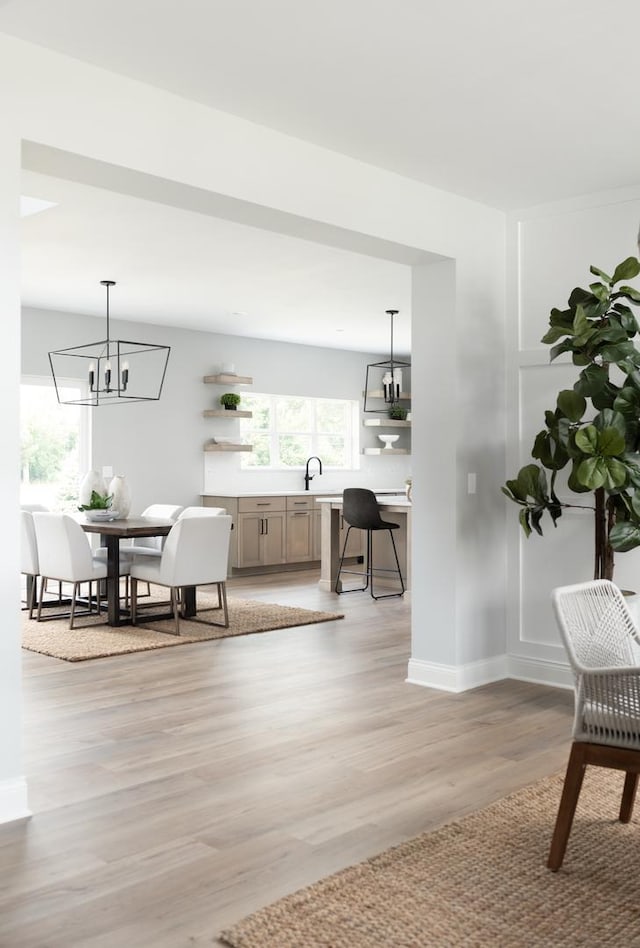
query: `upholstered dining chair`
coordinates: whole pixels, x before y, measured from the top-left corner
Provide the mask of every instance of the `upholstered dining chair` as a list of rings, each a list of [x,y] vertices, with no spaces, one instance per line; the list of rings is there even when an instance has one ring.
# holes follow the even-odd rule
[[[335,593],[369,590],[372,597],[377,600],[404,595],[405,588],[392,531],[400,526],[396,523],[385,521],[381,518],[379,506],[373,491],[362,488],[345,488],[343,494],[342,515],[348,526],[342,551],[335,583]],[[350,531],[354,528],[366,531],[367,536],[365,569],[358,571],[344,568],[344,562]],[[382,530],[388,530],[397,569],[375,567],[373,555],[373,534]],[[400,584],[400,591],[379,595],[374,594],[374,576],[382,573],[394,573]],[[360,576],[364,581],[364,585],[345,590],[341,588],[341,576],[344,572]]]
[[[180,635],[179,610],[179,590],[183,587],[196,587],[202,585],[216,584],[218,594],[218,609],[222,609],[223,623],[203,620],[190,620],[228,627],[229,622],[226,593],[227,568],[232,517],[224,515],[212,516],[188,516],[180,519],[175,523],[167,537],[160,559],[143,557],[134,559],[131,568],[131,608],[133,625],[137,623],[137,585],[139,580],[169,588],[176,635]]]
[[[134,542],[120,547],[127,556],[139,555],[144,556],[160,556],[166,537],[138,537]],[[142,511],[141,516],[158,519],[176,521],[184,509],[181,505],[159,504],[152,504]]]
[[[595,580],[554,589],[552,596],[553,608],[574,677],[574,706],[573,739],[547,865],[554,872],[562,865],[586,768],[590,765],[623,771],[625,775],[619,812],[619,821],[626,824],[631,820],[640,768],[640,634],[618,587],[608,580]]]
[[[69,628],[73,630],[76,613],[76,603],[80,584],[89,583],[88,609],[79,614],[87,615],[93,612],[92,585],[95,580],[97,590],[96,599],[97,611],[100,611],[100,580],[107,578],[107,563],[93,556],[88,538],[77,521],[72,517],[66,514],[35,511],[33,515],[41,579],[41,589],[38,603],[37,620],[42,622],[41,611],[48,580],[51,579],[72,584],[72,590]]]
[[[179,515],[178,519],[182,519],[186,517],[203,516],[218,516],[227,514],[226,508],[220,507],[190,506],[184,508]]]
[[[27,608],[29,612],[29,618],[32,619],[36,599],[37,583],[39,572],[38,550],[32,510],[21,509],[21,573],[27,577]]]

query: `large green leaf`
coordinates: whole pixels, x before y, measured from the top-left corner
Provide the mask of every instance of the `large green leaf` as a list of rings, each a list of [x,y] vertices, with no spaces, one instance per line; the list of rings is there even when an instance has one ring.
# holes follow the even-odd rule
[[[609,490],[623,486],[626,481],[626,469],[624,464],[616,458],[598,457],[588,457],[579,464],[576,474],[579,481],[591,490],[596,490],[601,487]]]
[[[594,275],[601,277],[606,283],[610,284],[613,282],[610,276],[600,269],[594,266],[590,266],[590,272]]]
[[[624,285],[620,287],[611,297],[612,300],[620,298],[626,298],[635,303],[640,302],[640,292],[633,287]]]
[[[574,386],[575,390],[586,397],[591,397],[593,393],[601,391],[607,383],[608,379],[608,373],[606,368],[593,364],[589,364],[580,374],[579,378]]]
[[[624,442],[626,431],[626,422],[624,416],[618,412],[608,409],[604,409],[594,418],[593,423],[596,428],[599,432],[603,432],[607,429],[614,429],[619,435],[623,443]],[[617,453],[623,453],[619,451]]]
[[[626,448],[625,438],[614,428],[605,428],[599,433],[598,442],[598,451],[600,455],[606,458],[611,458],[618,457],[624,453]]]
[[[609,297],[609,288],[603,284],[598,282],[590,284],[590,289],[594,296],[601,302],[608,301]]]
[[[587,406],[586,399],[579,393],[574,390],[570,389],[568,390],[563,390],[558,394],[557,401],[557,406],[564,416],[577,423],[583,416]]]
[[[575,442],[577,446],[584,454],[593,455],[597,454],[598,444],[598,432],[594,425],[590,424],[576,432],[575,438]]]
[[[613,407],[618,412],[624,415],[637,416],[640,408],[640,391],[632,386],[625,385],[620,391],[615,399]]]
[[[624,280],[632,279],[640,274],[640,261],[635,257],[631,256],[622,261],[616,268],[612,277],[612,283],[614,284]]]
[[[609,540],[610,544],[615,551],[624,552],[631,550],[640,546],[640,526],[630,521],[622,521],[614,525],[609,534]]]

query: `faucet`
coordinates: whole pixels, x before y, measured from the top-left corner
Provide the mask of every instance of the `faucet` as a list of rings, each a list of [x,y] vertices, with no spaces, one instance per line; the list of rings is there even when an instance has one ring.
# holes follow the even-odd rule
[[[308,491],[309,489],[309,482],[315,476],[309,474],[309,464],[311,460],[317,460],[319,465],[319,469],[318,474],[322,476],[322,462],[320,458],[316,456],[311,456],[313,457],[308,458],[306,464],[306,468],[304,480],[305,480],[305,490]]]

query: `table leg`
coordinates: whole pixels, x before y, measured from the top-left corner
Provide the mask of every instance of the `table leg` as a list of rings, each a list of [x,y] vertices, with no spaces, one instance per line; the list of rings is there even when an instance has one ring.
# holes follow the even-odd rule
[[[196,616],[196,586],[189,586],[187,587],[182,587],[182,592],[183,614],[185,618]]]
[[[119,553],[119,537],[110,535],[102,535],[102,541],[107,549],[107,620],[109,625],[118,626],[122,624],[120,613],[120,586]]]

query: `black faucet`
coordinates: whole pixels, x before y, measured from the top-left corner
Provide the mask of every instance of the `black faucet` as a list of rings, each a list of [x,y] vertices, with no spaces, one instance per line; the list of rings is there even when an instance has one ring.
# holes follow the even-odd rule
[[[315,476],[309,474],[309,464],[311,460],[317,460],[319,464],[319,469],[318,474],[322,476],[322,462],[320,458],[316,456],[313,456],[308,459],[306,463],[305,479],[305,490],[308,491],[309,489],[309,482]]]

